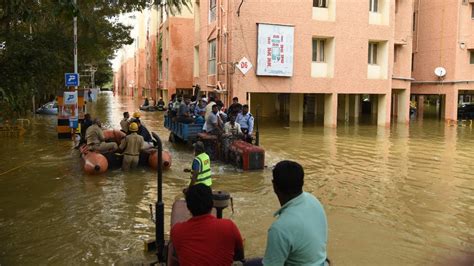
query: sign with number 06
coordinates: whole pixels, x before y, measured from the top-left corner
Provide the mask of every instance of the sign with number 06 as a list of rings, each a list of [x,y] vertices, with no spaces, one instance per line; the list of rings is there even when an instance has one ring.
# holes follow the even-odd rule
[[[245,57],[243,57],[237,64],[237,68],[245,75],[253,66],[251,62]]]

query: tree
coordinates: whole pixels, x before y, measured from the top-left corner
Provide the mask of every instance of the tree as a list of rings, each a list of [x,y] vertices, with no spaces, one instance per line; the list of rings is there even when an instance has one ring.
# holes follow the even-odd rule
[[[0,0],[0,107],[3,114],[7,110],[18,113],[25,112],[31,105],[30,100],[34,96],[41,101],[47,101],[60,90],[64,89],[64,73],[73,71],[73,36],[72,21],[74,16],[78,15],[78,37],[79,69],[86,63],[99,64],[98,79],[99,83],[110,81],[112,76],[109,60],[114,56],[114,51],[123,45],[131,44],[130,32],[131,28],[117,22],[113,18],[123,12],[129,12],[143,9],[151,4],[149,0],[113,0],[109,1],[89,0],[80,0],[76,6],[72,0],[43,0],[39,1],[25,0]]]

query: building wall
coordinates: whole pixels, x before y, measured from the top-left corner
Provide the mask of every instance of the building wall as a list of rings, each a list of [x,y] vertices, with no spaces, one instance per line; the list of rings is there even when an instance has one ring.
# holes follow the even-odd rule
[[[416,28],[414,42],[414,67],[413,76],[415,80],[412,85],[412,94],[432,94],[444,96],[443,108],[445,112],[441,115],[447,120],[457,120],[458,98],[460,94],[474,90],[474,65],[470,64],[470,49],[474,49],[473,41],[474,27],[472,20],[472,4],[468,1],[446,0],[433,0],[429,1],[417,1],[415,6],[416,22]],[[447,72],[446,76],[440,79],[434,73],[435,67],[444,67]]]
[[[410,79],[411,53],[411,20],[414,1],[397,0],[398,8],[395,14],[395,0],[379,0],[380,13],[376,14],[369,12],[369,1],[330,0],[327,10],[313,8],[312,1],[244,1],[240,9],[240,15],[237,14],[241,1],[217,1],[218,8],[216,21],[209,23],[209,0],[200,0],[199,23],[194,23],[200,29],[194,44],[199,47],[199,71],[199,77],[195,77],[195,81],[204,89],[211,91],[221,87],[228,92],[228,99],[235,96],[245,100],[247,93],[315,93],[360,94],[386,94],[390,98],[392,87],[392,77],[394,73],[406,79]],[[292,25],[295,27],[295,43],[293,73],[293,77],[265,77],[256,75],[257,55],[257,23]],[[327,77],[314,77],[314,65],[312,61],[312,38],[330,38],[332,55]],[[216,75],[208,75],[208,65],[209,43],[213,39],[217,39],[218,70]],[[368,51],[369,41],[379,42],[379,66],[368,65]],[[248,58],[254,67],[245,76],[231,65],[244,57]],[[401,45],[396,64],[393,63],[394,45],[403,41],[406,45]],[[397,81],[397,86],[410,90],[409,81]],[[390,100],[386,107],[390,111]],[[397,21],[401,24],[395,25]]]
[[[193,85],[193,43],[194,23],[192,18],[171,17],[169,20],[170,46],[168,50],[170,59],[169,64],[169,72],[170,76],[169,81],[169,87],[171,90],[179,88],[180,89],[191,89]]]
[[[458,12],[459,16],[458,33],[459,38],[456,44],[456,67],[455,71],[457,80],[474,80],[474,64],[470,64],[470,52],[474,50],[474,33],[473,8],[474,3],[464,3],[459,4],[459,10]],[[469,86],[460,86],[464,89],[469,90],[474,90],[474,85],[470,84]]]
[[[414,59],[414,66],[413,77],[418,81],[432,81],[437,79],[434,73],[435,68],[441,66],[447,70],[446,80],[451,80],[455,79],[455,66],[457,34],[458,4],[461,1],[453,0],[432,0],[428,1],[417,1],[416,10],[417,10],[416,21],[416,37],[414,41],[416,44]]]

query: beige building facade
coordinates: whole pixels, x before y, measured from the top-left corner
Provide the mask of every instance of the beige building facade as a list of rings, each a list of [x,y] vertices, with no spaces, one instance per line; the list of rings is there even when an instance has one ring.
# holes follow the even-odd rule
[[[450,121],[457,121],[458,105],[462,102],[471,101],[474,93],[474,1],[468,0],[417,0],[415,3],[413,31],[414,29],[413,52],[414,64],[413,73],[412,94],[416,95],[419,109],[423,110],[422,104],[428,96],[438,97],[437,107],[441,118]],[[443,68],[445,71],[444,75],[435,75],[435,68]]]
[[[274,1],[200,0],[195,2],[194,65],[194,83],[200,86],[202,90],[215,93],[228,104],[233,97],[238,97],[240,101],[251,105],[253,111],[258,105],[262,116],[285,116],[291,121],[302,121],[310,119],[320,119],[326,126],[335,127],[339,121],[357,121],[362,116],[373,116],[378,125],[389,126],[392,118],[405,124],[409,119],[409,101],[411,84],[412,30],[412,17],[414,5],[413,0],[366,0],[362,1],[340,0],[324,0]]]
[[[193,88],[193,32],[194,26],[193,21],[192,6],[188,9],[184,7],[181,14],[169,16],[166,8],[154,5],[143,11],[123,15],[125,24],[134,26],[131,34],[134,40],[133,44],[122,48],[117,54],[119,62],[114,74],[114,90],[121,95],[152,99],[156,102],[161,97],[167,102],[173,93],[190,93]]]

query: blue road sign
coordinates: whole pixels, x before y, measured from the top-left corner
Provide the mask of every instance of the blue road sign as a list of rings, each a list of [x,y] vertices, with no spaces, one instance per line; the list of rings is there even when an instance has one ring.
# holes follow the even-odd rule
[[[76,73],[65,73],[65,85],[66,87],[73,86],[79,86],[79,75]]]

